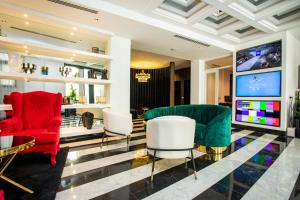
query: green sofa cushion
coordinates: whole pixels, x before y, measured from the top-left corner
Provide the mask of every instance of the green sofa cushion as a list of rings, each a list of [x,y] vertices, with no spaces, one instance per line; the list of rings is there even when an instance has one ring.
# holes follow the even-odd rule
[[[206,132],[206,125],[198,123],[196,123],[196,128],[195,132],[198,134],[195,134],[195,141],[200,141],[199,144],[200,145],[204,145]]]

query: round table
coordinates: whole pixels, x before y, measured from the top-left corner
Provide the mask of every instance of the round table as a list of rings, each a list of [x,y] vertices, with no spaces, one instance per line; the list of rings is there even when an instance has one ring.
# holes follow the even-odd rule
[[[0,136],[0,179],[1,179],[10,183],[17,187],[18,187],[29,193],[33,193],[33,191],[14,181],[3,175],[5,171],[17,154],[18,153],[35,145],[35,141],[34,137],[30,136],[12,136],[8,135],[10,136]]]

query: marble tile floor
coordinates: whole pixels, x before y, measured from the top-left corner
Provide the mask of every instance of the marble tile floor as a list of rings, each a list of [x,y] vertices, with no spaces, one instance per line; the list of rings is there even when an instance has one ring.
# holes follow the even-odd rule
[[[100,148],[98,139],[88,140],[63,144],[71,147],[61,180],[59,191],[57,192],[56,199],[151,199],[246,199],[298,199],[300,195],[300,180],[298,176],[300,171],[300,146],[300,140],[285,137],[274,134],[238,129],[232,129],[231,144],[220,160],[212,159],[211,155],[194,150],[198,179],[194,179],[191,161],[188,162],[188,168],[185,168],[184,159],[177,159],[173,160],[161,159],[156,162],[154,181],[150,181],[151,166],[152,158],[147,156],[145,134],[141,120],[136,120],[134,124],[136,137],[132,137],[129,150],[127,150],[126,142],[123,138],[110,139]]]

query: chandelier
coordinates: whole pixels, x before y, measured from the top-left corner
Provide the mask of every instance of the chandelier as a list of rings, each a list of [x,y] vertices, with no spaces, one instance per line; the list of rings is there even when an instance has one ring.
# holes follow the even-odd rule
[[[151,77],[149,73],[145,73],[143,69],[140,73],[136,73],[135,76],[135,77],[138,81],[139,82],[148,82],[148,78],[149,80]]]

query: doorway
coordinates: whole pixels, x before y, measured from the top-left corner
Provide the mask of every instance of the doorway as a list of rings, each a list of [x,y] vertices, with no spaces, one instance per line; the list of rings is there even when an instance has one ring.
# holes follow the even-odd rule
[[[207,82],[206,89],[206,103],[209,104],[218,104],[218,90],[219,74],[218,70],[208,70],[206,74],[206,84]]]
[[[174,85],[174,105],[177,105],[190,104],[190,67],[182,69],[175,70],[174,76],[175,75],[174,80],[175,78]]]

